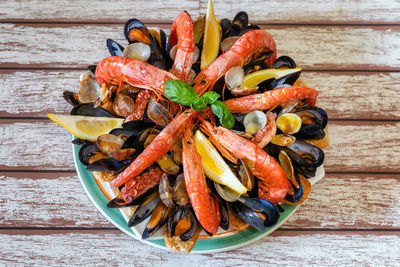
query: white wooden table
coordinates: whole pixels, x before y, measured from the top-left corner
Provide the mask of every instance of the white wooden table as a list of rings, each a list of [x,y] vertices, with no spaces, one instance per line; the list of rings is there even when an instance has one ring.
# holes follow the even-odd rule
[[[174,0],[155,1],[115,0],[110,2],[74,0],[69,1],[1,0],[0,5],[0,236],[0,265],[155,265],[199,265],[203,266],[252,265],[400,265],[400,66],[400,0],[354,1],[335,0],[281,1],[214,1],[216,16],[232,19],[238,11],[245,10],[249,13],[251,21],[260,25],[271,33],[277,41],[278,55],[290,55],[303,70],[302,77],[308,85],[320,91],[318,105],[327,109],[330,118],[329,131],[331,146],[326,151],[326,177],[313,188],[310,198],[288,222],[271,235],[251,245],[230,252],[200,255],[176,255],[147,246],[119,231],[98,212],[85,194],[77,178],[72,158],[70,134],[44,117],[47,112],[68,113],[70,106],[61,98],[64,90],[78,91],[79,75],[86,66],[97,62],[108,55],[104,40],[110,38],[123,42],[123,24],[128,18],[137,17],[151,27],[168,28],[180,11],[187,10],[193,18],[206,13],[207,0],[178,1]]]

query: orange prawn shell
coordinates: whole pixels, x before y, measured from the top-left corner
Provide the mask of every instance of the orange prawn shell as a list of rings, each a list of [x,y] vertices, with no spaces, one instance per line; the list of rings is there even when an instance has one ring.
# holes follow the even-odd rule
[[[196,148],[193,137],[192,127],[189,127],[185,130],[182,143],[183,147],[182,160],[183,160],[184,174],[187,191],[194,211],[198,220],[206,231],[213,234],[217,232],[220,222],[220,217],[218,200],[214,197],[210,196],[210,191],[207,186],[206,179],[201,163],[201,157]]]

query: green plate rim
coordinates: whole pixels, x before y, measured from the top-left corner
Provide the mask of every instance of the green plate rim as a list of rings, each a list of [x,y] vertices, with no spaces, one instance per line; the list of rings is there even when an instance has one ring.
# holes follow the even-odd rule
[[[90,171],[86,171],[85,167],[78,159],[79,150],[81,146],[72,144],[72,148],[74,161],[78,176],[83,187],[86,193],[98,210],[115,226],[130,236],[146,244],[159,248],[167,250],[163,239],[144,240],[134,234],[134,233],[127,225],[126,221],[118,209],[111,209],[106,207],[108,201],[98,186]],[[246,229],[240,232],[225,236],[207,239],[199,239],[190,253],[212,253],[226,251],[241,247],[256,241],[269,234],[280,227],[295,211],[298,207],[298,205],[288,205],[284,204],[283,207],[285,211],[280,213],[280,218],[276,225],[266,228],[262,233],[253,228]]]

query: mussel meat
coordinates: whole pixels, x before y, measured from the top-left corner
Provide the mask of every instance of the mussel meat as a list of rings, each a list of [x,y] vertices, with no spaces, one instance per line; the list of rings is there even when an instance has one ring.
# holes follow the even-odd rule
[[[168,207],[163,204],[163,202],[159,202],[152,212],[152,213],[151,217],[146,226],[142,234],[142,239],[146,239],[151,236],[161,227],[165,224],[168,218],[171,208]]]
[[[88,103],[84,104],[80,104],[76,106],[70,111],[70,115],[90,116],[95,117],[115,117],[110,113],[102,108],[98,107],[95,108],[93,104],[91,103]]]
[[[133,19],[128,20],[125,25],[124,28],[124,34],[129,43],[137,42],[141,42],[147,44],[151,44],[150,33],[144,24],[139,20],[135,18],[131,18]]]
[[[136,211],[132,216],[128,222],[128,226],[130,227],[138,225],[140,223],[150,216],[155,208],[161,201],[161,200],[157,191],[152,194],[146,197],[146,198],[140,205]]]

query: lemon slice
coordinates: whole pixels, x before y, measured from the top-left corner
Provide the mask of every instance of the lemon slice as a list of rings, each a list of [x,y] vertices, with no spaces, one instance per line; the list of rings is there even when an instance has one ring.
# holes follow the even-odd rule
[[[241,86],[241,88],[253,88],[257,86],[260,83],[266,80],[273,78],[278,79],[282,77],[303,70],[300,68],[295,68],[293,69],[266,69],[258,71],[256,71],[245,76],[243,82]]]
[[[100,135],[109,133],[112,129],[116,128],[120,128],[124,121],[124,119],[117,118],[103,117],[78,116],[70,115],[47,114],[48,118],[62,126],[74,135],[79,138],[86,140],[92,141],[96,141],[97,137]]]
[[[236,192],[242,194],[246,193],[247,191],[246,187],[241,183],[228,166],[212,144],[198,129],[194,136],[196,148],[201,157],[202,166],[206,176],[217,183],[222,184],[230,188]]]
[[[216,19],[213,7],[212,0],[209,0],[205,22],[205,27],[203,44],[203,48],[201,56],[201,67],[200,65],[201,70],[205,69],[218,55],[222,34],[221,26]]]

